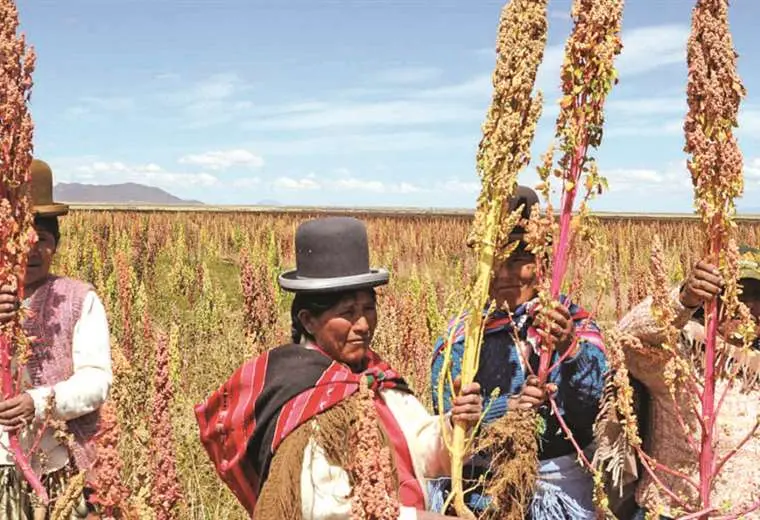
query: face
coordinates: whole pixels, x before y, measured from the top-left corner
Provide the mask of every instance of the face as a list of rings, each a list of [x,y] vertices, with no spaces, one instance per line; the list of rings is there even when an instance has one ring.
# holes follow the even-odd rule
[[[377,323],[376,303],[371,293],[367,291],[358,291],[345,297],[335,305],[317,317],[313,316],[308,310],[302,310],[299,314],[299,318],[306,329],[314,338],[316,344],[335,360],[346,364],[356,370],[361,370],[371,343]]]
[[[760,280],[750,279],[741,280],[742,293],[739,298],[748,308],[757,322],[760,317]]]
[[[54,236],[49,232],[41,228],[35,227],[38,236],[38,240],[31,248],[29,252],[25,282],[25,286],[33,286],[42,281],[48,276],[56,249],[56,244]]]
[[[520,305],[535,297],[536,271],[536,260],[534,255],[525,251],[517,251],[496,267],[490,289],[490,295],[499,307],[506,303],[511,311]]]

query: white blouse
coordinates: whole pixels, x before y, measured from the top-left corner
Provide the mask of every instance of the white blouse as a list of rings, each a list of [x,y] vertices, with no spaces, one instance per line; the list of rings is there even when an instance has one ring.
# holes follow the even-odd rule
[[[417,398],[410,394],[391,389],[383,389],[379,393],[395,417],[409,446],[415,473],[428,503],[426,480],[450,475],[451,467],[449,453],[442,436],[442,422],[449,433],[451,432],[450,416],[445,416],[444,420],[439,416],[430,415]],[[350,496],[351,489],[348,475],[344,469],[329,463],[323,449],[312,440],[306,447],[301,475],[301,490],[302,512],[303,520],[344,520],[350,518],[351,503]],[[414,508],[402,506],[398,520],[414,520],[418,517]]]
[[[112,382],[112,373],[109,328],[105,308],[95,292],[89,291],[85,297],[82,307],[81,315],[74,328],[72,346],[73,374],[69,378],[50,387],[39,387],[26,390],[33,398],[37,418],[42,418],[51,392],[55,392],[55,408],[53,412],[54,418],[68,421],[96,410],[106,401]],[[68,449],[56,440],[52,430],[48,428],[43,434],[38,450],[32,459],[32,465],[36,472],[50,473],[64,467],[69,459]],[[14,465],[12,455],[5,449],[8,445],[8,436],[5,430],[0,428],[0,465]],[[36,437],[36,432],[28,431],[20,436],[21,444],[28,450]]]

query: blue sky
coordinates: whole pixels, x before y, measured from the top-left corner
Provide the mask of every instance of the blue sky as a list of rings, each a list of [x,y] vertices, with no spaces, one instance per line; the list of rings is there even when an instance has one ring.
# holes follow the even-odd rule
[[[496,27],[503,2],[491,0],[135,0],[34,0],[19,2],[22,27],[39,55],[32,105],[37,156],[51,163],[57,181],[106,184],[131,180],[161,187],[179,196],[219,204],[254,204],[265,199],[299,205],[473,207],[479,187],[473,163],[481,126],[490,98]],[[618,62],[621,80],[609,100],[605,141],[597,155],[600,167],[611,183],[611,191],[595,201],[595,209],[625,211],[691,211],[692,191],[684,160],[681,124],[685,113],[685,49],[693,0],[628,0],[624,20],[624,51]],[[742,109],[740,139],[745,158],[747,186],[742,205],[760,207],[760,96],[760,34],[756,26],[760,13],[758,0],[732,0],[731,19],[741,74],[749,92]],[[570,0],[551,0],[550,42],[538,82],[547,99],[534,148],[534,161],[545,150],[553,135],[563,44],[570,30]],[[520,174],[523,183],[536,182],[533,167]]]

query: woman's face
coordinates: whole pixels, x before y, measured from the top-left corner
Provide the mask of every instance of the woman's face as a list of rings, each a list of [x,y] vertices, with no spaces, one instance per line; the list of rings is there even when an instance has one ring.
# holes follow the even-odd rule
[[[298,316],[305,328],[315,340],[316,344],[334,359],[347,365],[356,370],[361,370],[371,343],[377,323],[377,315],[375,299],[370,291],[358,291],[343,298],[335,305],[317,317],[313,316],[308,310],[302,310]]]
[[[750,312],[757,322],[760,317],[760,280],[750,279],[744,279],[740,281],[742,292],[739,298],[748,308]]]
[[[25,286],[30,287],[42,282],[49,274],[51,266],[56,249],[56,244],[54,236],[48,231],[39,227],[34,227],[39,239],[31,248],[28,255],[27,268],[25,279]]]
[[[497,307],[507,303],[510,310],[514,310],[520,305],[535,297],[536,269],[536,260],[534,255],[526,251],[517,251],[495,268],[494,275],[490,288],[490,297],[496,301]]]

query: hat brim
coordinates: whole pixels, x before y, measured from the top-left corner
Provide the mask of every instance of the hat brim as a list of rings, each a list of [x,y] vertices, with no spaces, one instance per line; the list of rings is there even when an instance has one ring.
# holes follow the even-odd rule
[[[69,206],[65,204],[57,204],[43,205],[39,205],[33,206],[32,210],[34,215],[42,217],[55,216],[59,216],[66,215],[69,211]]]
[[[741,268],[738,274],[738,278],[741,282],[741,280],[756,280],[760,281],[760,273],[757,269],[747,268]]]
[[[389,274],[387,270],[379,268],[363,274],[343,277],[329,278],[310,278],[298,276],[297,271],[293,270],[286,272],[279,276],[278,280],[281,287],[285,290],[290,292],[311,293],[321,293],[363,289],[375,287],[387,284],[389,280]]]

